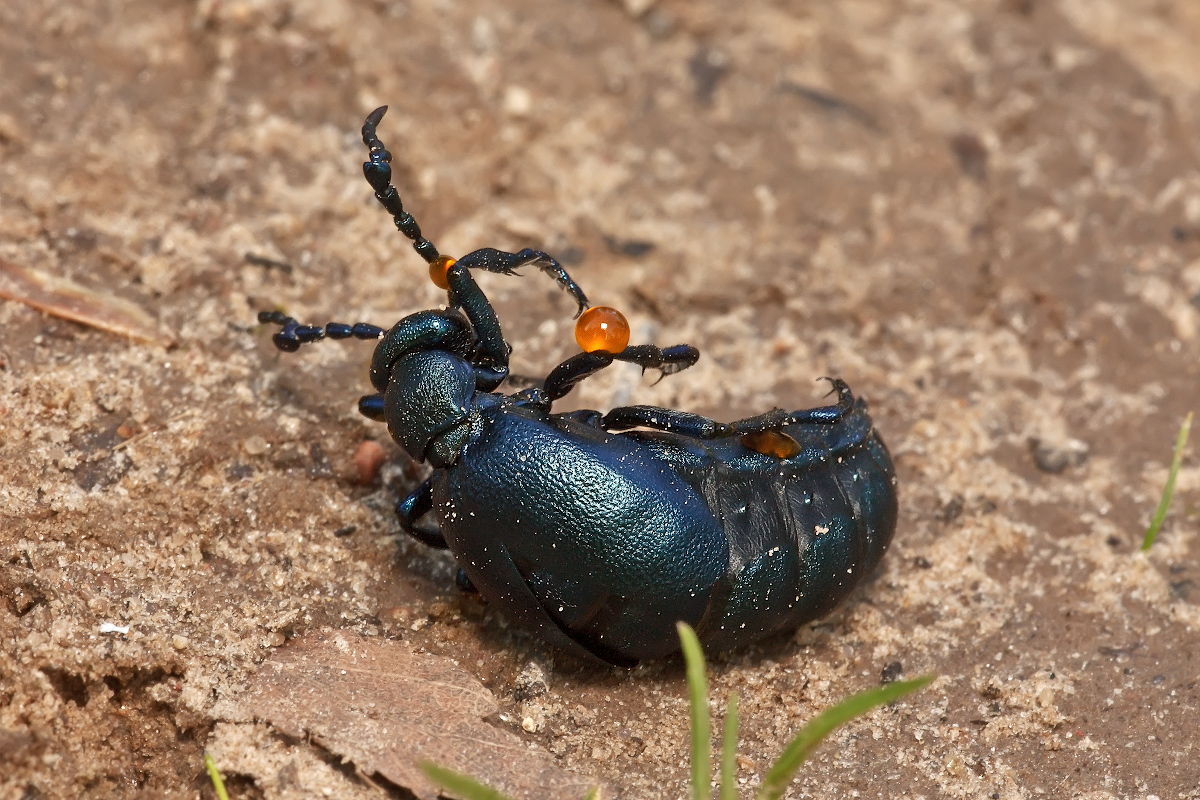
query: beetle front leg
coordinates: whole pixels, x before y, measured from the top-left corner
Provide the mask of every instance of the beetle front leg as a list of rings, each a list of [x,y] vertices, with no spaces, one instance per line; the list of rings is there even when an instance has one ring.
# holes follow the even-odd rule
[[[438,549],[447,549],[448,545],[437,527],[417,525],[418,520],[432,510],[433,500],[432,480],[428,479],[396,506],[396,513],[402,528],[410,535],[427,546]]]
[[[472,363],[477,369],[477,386],[480,391],[493,391],[508,375],[508,363],[511,347],[504,338],[495,310],[466,267],[460,261],[452,265],[446,273],[451,304],[460,309],[467,317],[478,340],[478,358],[473,358]]]

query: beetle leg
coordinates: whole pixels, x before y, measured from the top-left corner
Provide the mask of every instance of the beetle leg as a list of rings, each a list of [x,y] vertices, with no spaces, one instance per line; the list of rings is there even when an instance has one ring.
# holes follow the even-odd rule
[[[602,428],[603,415],[598,411],[590,409],[582,409],[563,413],[555,416],[561,419],[566,419],[595,428]]]
[[[456,575],[456,584],[460,591],[470,594],[478,594],[479,591],[472,582],[464,569],[458,568]]]
[[[682,344],[662,349],[647,344],[630,346],[615,354],[603,350],[580,353],[567,359],[551,370],[544,383],[544,390],[552,401],[560,398],[569,392],[583,379],[610,365],[614,360],[637,364],[644,369],[659,369],[664,376],[678,372],[695,364],[699,357],[699,351],[690,345]]]
[[[302,345],[326,338],[337,339],[355,338],[363,340],[372,340],[380,338],[384,333],[384,329],[374,325],[362,322],[351,324],[332,322],[323,327],[319,326],[302,325],[296,320],[280,311],[262,311],[258,313],[259,324],[275,324],[281,326],[281,330],[272,336],[272,341],[279,350],[287,352],[295,352]]]
[[[544,382],[543,390],[551,401],[557,400],[571,391],[577,383],[611,364],[615,357],[606,351],[597,351],[579,353],[567,359],[551,370]]]
[[[386,422],[385,409],[384,394],[380,393],[370,395],[361,396],[358,405],[359,413],[372,420],[378,422]]]
[[[660,378],[679,372],[697,363],[700,354],[696,348],[687,344],[680,344],[661,349],[652,345],[633,345],[614,355],[613,359],[636,364],[642,368],[643,372],[648,369],[658,369],[661,373]]]
[[[515,253],[511,253],[491,248],[482,248],[464,256],[455,263],[470,269],[481,269],[493,273],[513,275],[518,268],[529,265],[536,266],[553,279],[576,300],[578,307],[576,318],[589,307],[589,303],[583,291],[557,261],[547,253],[527,248]]]
[[[733,435],[735,431],[732,426],[692,413],[654,406],[626,406],[613,409],[601,419],[601,426],[607,430],[626,430],[639,427],[643,427],[680,433],[702,439],[710,439]]]
[[[478,341],[472,364],[477,368],[477,386],[482,391],[490,391],[498,386],[508,374],[508,359],[512,349],[505,339],[495,311],[490,302],[460,260],[448,269],[446,276],[449,287],[449,296],[452,306],[461,309],[470,322]]]
[[[449,546],[437,527],[417,525],[418,520],[432,509],[433,501],[432,480],[428,479],[396,506],[396,513],[402,528],[414,538],[430,547],[444,550]]]
[[[852,410],[855,404],[855,399],[847,384],[839,378],[826,378],[831,382],[833,389],[839,396],[836,404],[799,411],[789,412],[779,409],[732,423],[732,427],[741,433],[750,433],[776,429],[787,425],[808,424],[836,424],[848,413]]]

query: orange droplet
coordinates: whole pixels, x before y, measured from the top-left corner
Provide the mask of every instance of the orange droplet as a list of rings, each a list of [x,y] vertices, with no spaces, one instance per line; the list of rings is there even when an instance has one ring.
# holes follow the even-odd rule
[[[456,263],[455,259],[445,255],[441,255],[429,264],[429,275],[432,282],[441,289],[449,289],[447,274],[450,268]]]
[[[767,430],[744,434],[741,438],[742,444],[747,448],[756,452],[782,459],[792,458],[801,452],[801,447],[795,439],[779,430]]]
[[[621,312],[611,307],[596,306],[589,309],[583,313],[576,324],[575,335],[578,345],[586,352],[606,351],[610,353],[619,353],[627,347],[630,337],[630,330],[628,322]]]

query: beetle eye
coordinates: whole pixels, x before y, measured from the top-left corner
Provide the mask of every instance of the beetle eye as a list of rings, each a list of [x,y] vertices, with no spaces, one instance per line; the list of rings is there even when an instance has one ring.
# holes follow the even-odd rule
[[[765,455],[773,456],[780,459],[786,459],[794,457],[801,451],[801,447],[795,439],[779,430],[767,430],[744,434],[741,438],[741,442],[746,448]]]
[[[429,264],[429,276],[432,282],[441,289],[448,289],[449,287],[447,276],[449,269],[456,263],[455,259],[445,255],[441,255]]]
[[[575,336],[578,344],[583,351],[588,352],[605,351],[611,353],[619,353],[627,347],[630,337],[630,326],[622,313],[611,307],[598,306],[589,309],[580,316],[575,329]]]

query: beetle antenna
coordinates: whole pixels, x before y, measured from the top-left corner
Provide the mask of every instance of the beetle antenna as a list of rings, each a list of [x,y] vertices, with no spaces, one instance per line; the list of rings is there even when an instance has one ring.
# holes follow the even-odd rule
[[[278,310],[259,312],[258,317],[259,324],[273,324],[280,325],[282,329],[272,336],[272,341],[279,350],[286,352],[295,352],[301,345],[321,340],[325,338],[338,339],[354,338],[364,340],[378,339],[384,334],[384,329],[368,323],[357,323],[351,324],[331,322],[325,326],[316,326],[302,325],[295,319]]]
[[[382,106],[369,114],[362,128],[363,143],[369,148],[369,160],[363,164],[364,176],[375,192],[375,197],[392,216],[397,228],[414,243],[414,249],[428,263],[434,262],[439,256],[437,249],[430,241],[424,238],[414,217],[404,210],[399,193],[391,183],[391,154],[377,136],[376,130],[388,107]]]

